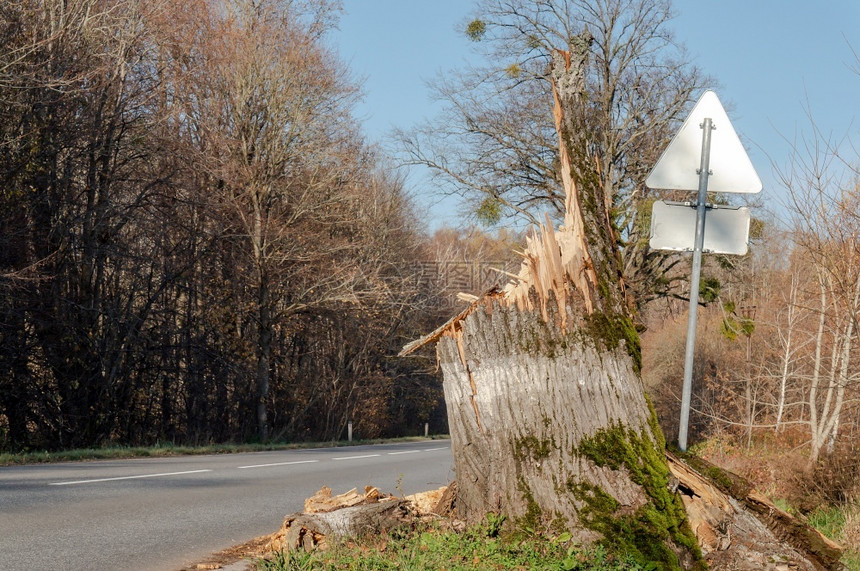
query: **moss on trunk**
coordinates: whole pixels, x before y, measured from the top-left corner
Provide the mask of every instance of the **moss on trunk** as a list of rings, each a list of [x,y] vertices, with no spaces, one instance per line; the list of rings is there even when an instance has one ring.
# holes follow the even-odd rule
[[[603,542],[630,554],[641,563],[657,563],[665,569],[682,569],[676,550],[670,548],[671,543],[688,551],[697,567],[703,567],[702,556],[696,538],[688,524],[684,507],[676,492],[670,489],[670,474],[665,460],[663,436],[656,425],[656,416],[647,428],[639,431],[619,423],[600,430],[581,441],[573,453],[588,459],[596,465],[617,470],[626,469],[632,480],[643,488],[650,500],[632,513],[621,513],[618,504],[609,496],[591,484],[573,483],[570,491],[588,506],[581,518],[583,524],[602,534]]]

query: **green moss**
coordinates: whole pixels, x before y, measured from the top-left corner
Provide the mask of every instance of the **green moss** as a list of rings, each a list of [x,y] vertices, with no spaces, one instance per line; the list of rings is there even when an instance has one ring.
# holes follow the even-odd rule
[[[530,435],[514,441],[514,458],[519,462],[527,458],[532,460],[538,462],[548,457],[552,450],[558,448],[553,441],[549,439],[539,439],[534,436]]]
[[[604,313],[597,311],[587,316],[585,320],[587,331],[592,338],[606,349],[611,350],[617,348],[621,341],[625,342],[626,349],[633,361],[634,370],[638,374],[641,370],[642,361],[640,339],[632,319],[625,315]]]
[[[747,496],[753,487],[748,481],[741,477],[728,471],[722,469],[693,454],[682,452],[674,448],[673,451],[676,455],[693,469],[706,476],[724,492],[735,498],[741,498]]]
[[[659,450],[666,450],[666,445],[665,438],[660,427],[656,409],[649,395],[645,392],[644,396],[648,407],[649,413],[648,423],[651,430],[651,432],[655,439],[655,447]]]
[[[612,549],[631,556],[640,563],[647,565],[652,564],[661,569],[682,569],[677,557],[667,544],[671,534],[664,531],[668,529],[667,516],[650,504],[643,506],[632,515],[622,516],[615,515],[620,505],[614,498],[595,485],[585,482],[568,482],[568,489],[583,505],[578,514],[583,525],[598,532],[605,538],[603,543]]]
[[[649,499],[648,503],[631,514],[617,514],[617,503],[609,495],[593,486],[575,482],[568,482],[568,490],[585,506],[579,513],[584,525],[602,534],[606,544],[625,551],[642,563],[653,563],[662,569],[681,569],[678,558],[669,546],[669,541],[688,550],[696,561],[702,562],[702,556],[695,538],[686,521],[686,513],[679,497],[669,490],[669,473],[660,443],[662,437],[658,426],[653,438],[646,431],[641,433],[619,423],[582,440],[573,453],[588,458],[596,465],[618,470],[625,468],[634,482],[642,487]],[[653,422],[657,422],[652,408]]]
[[[534,531],[539,530],[542,524],[542,511],[539,505],[536,501],[524,478],[520,477],[518,481],[518,489],[522,495],[523,499],[526,504],[526,513],[521,517],[517,519],[517,526],[521,529]]]
[[[549,529],[554,535],[558,536],[568,531],[569,527],[569,524],[567,520],[560,512],[556,512],[555,516],[550,524]]]
[[[617,500],[605,492],[600,487],[588,482],[581,482],[574,479],[569,479],[567,483],[567,490],[577,499],[586,505],[578,510],[578,514],[581,520],[587,525],[597,522],[603,515],[614,513],[620,505]]]

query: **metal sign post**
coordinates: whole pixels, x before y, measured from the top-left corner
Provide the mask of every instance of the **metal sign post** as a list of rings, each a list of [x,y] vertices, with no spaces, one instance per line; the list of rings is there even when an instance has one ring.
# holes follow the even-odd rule
[[[702,253],[705,241],[705,215],[708,192],[756,193],[761,191],[761,181],[716,93],[707,90],[699,99],[690,114],[645,180],[646,187],[656,189],[698,191],[696,199],[696,227],[693,237],[693,266],[690,278],[690,312],[687,324],[687,346],[684,364],[684,382],[681,394],[681,425],[678,431],[678,448],[687,451],[687,431],[690,421],[690,403],[693,385],[693,358],[696,347],[696,320],[699,307],[699,279],[702,272]],[[718,227],[711,234],[710,244],[720,253],[744,255],[749,234],[749,213],[720,215],[714,221]],[[689,227],[681,220],[669,220],[653,216],[650,247],[662,250],[689,251]],[[719,128],[712,142],[711,137],[718,124]]]
[[[678,444],[681,451],[686,451],[692,386],[692,377],[694,357],[700,277],[706,218],[706,204],[708,184],[711,140],[711,132],[714,127],[711,118],[705,118],[701,126],[703,130],[702,139],[701,162],[700,161],[696,214],[696,224],[691,281],[690,302],[686,343],[684,378],[683,383]]]
[[[706,235],[705,229],[707,192],[758,193],[762,188],[761,181],[716,94],[712,91],[705,91],[646,179],[646,186],[653,189],[697,191],[697,195],[689,312],[679,434],[679,449],[686,451],[692,387],[692,377],[695,348],[695,338],[702,257]],[[710,245],[722,253],[740,255],[746,254],[749,225],[748,213],[715,217],[715,231],[711,232]],[[677,251],[689,251],[689,227],[681,220],[668,220],[655,215],[652,219],[651,248]],[[712,142],[712,133],[718,125],[719,129]],[[667,205],[663,203],[659,208],[662,212]]]

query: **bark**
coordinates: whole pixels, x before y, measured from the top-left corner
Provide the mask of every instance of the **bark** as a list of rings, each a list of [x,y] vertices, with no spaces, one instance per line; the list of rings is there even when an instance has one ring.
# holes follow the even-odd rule
[[[549,514],[561,513],[566,520],[576,521],[576,501],[566,487],[576,485],[583,473],[595,468],[571,453],[583,439],[602,428],[623,423],[640,430],[647,427],[647,405],[641,390],[632,390],[626,380],[633,376],[630,358],[619,350],[602,356],[602,349],[564,332],[535,313],[502,307],[490,299],[486,305],[478,306],[459,325],[459,329],[439,340],[438,352],[444,377],[444,388],[449,408],[449,429],[454,443],[455,463],[460,484],[459,511],[469,521],[478,521],[488,512],[502,510],[516,517],[526,517],[534,502]],[[644,502],[640,494],[610,470],[598,468],[607,484],[636,508]]]
[[[783,347],[781,358],[780,384],[775,425],[775,432],[780,432],[782,420],[786,406],[786,394],[790,371],[796,350],[792,343],[793,335],[799,321],[797,296],[799,287],[797,274],[792,272],[789,290],[789,296],[786,306],[787,312],[785,333],[778,329],[779,337]]]
[[[261,277],[258,286],[259,306],[257,311],[258,319],[256,375],[255,381],[256,391],[256,418],[259,438],[263,442],[268,441],[268,422],[267,407],[270,385],[270,360],[273,337],[273,321],[269,305],[268,285],[265,278]]]
[[[849,311],[845,312],[836,302],[832,277],[822,275],[824,270],[819,269],[819,280],[821,311],[815,340],[816,344],[813,366],[813,374],[809,392],[810,425],[811,439],[807,471],[812,471],[826,445],[831,452],[829,443],[835,440],[841,411],[845,401],[845,394],[850,368],[850,361],[852,342],[854,335],[854,319],[860,299],[860,280],[855,284],[851,297],[846,300]],[[824,402],[820,403],[819,390],[821,386],[822,370],[822,350],[825,340],[824,331],[827,318],[828,297],[833,308],[837,323],[833,327],[828,381],[824,390]]]

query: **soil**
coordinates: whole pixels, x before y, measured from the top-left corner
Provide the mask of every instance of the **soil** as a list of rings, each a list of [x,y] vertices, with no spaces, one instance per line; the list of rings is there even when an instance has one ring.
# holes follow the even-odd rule
[[[250,561],[261,557],[267,553],[266,546],[272,540],[274,533],[255,538],[245,543],[231,547],[211,555],[204,560],[192,565],[182,568],[182,571],[220,570],[225,571],[243,571],[254,568]]]

